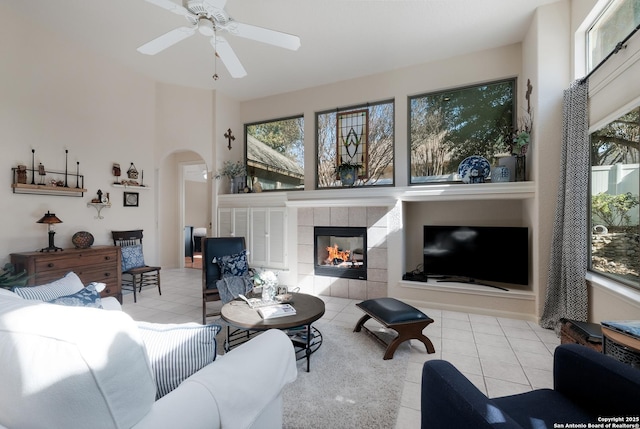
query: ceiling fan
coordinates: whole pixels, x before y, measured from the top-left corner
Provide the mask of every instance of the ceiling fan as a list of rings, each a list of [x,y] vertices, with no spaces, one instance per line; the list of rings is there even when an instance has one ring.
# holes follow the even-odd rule
[[[300,38],[297,36],[235,21],[224,9],[227,0],[183,0],[184,6],[179,5],[170,0],[145,0],[148,2],[186,18],[190,25],[176,28],[139,47],[137,50],[143,54],[154,55],[175,44],[195,34],[196,31],[207,37],[211,37],[210,41],[215,51],[216,56],[220,58],[232,77],[237,78],[244,77],[247,73],[237,56],[227,41],[223,36],[218,35],[218,31],[225,31],[237,36],[296,51],[300,45]]]

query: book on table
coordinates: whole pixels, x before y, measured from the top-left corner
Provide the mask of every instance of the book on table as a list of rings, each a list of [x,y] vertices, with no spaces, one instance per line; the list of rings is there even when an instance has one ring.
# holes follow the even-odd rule
[[[248,304],[250,308],[256,309],[262,307],[277,305],[281,304],[280,302],[273,300],[263,300],[259,298],[248,298],[240,293],[239,297],[244,300]]]
[[[293,315],[297,314],[295,308],[289,304],[280,304],[264,307],[258,308],[257,310],[260,315],[263,319],[269,319]]]

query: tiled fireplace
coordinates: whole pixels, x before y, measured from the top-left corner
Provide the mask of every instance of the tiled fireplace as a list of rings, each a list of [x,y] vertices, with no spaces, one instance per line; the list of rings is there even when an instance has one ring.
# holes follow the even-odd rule
[[[387,250],[388,217],[389,207],[298,207],[298,282],[302,292],[355,299],[367,299],[387,296],[388,275],[387,270],[388,255]],[[322,252],[322,248],[333,247],[336,243],[339,251],[350,250],[349,262],[362,260],[363,273],[354,275],[350,264],[344,264],[341,270],[336,267],[321,267],[318,259],[327,259],[327,255]],[[329,243],[325,240],[318,243],[318,235],[313,232],[321,232],[320,236],[332,237],[333,242]],[[355,238],[361,230],[364,238],[360,242]],[[339,259],[345,259],[343,254],[337,257],[336,264],[340,265]],[[343,240],[335,237],[350,237]],[[358,247],[357,243],[362,243],[362,248]]]
[[[367,229],[363,227],[333,226],[314,226],[314,275],[323,276],[367,280]]]

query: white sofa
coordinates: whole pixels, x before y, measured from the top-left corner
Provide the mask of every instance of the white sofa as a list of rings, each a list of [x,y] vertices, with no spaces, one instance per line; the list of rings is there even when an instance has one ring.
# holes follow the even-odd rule
[[[14,293],[0,288],[0,427],[15,429],[20,428],[137,428],[282,428],[282,388],[297,377],[294,348],[285,334],[277,330],[268,331],[215,360],[185,380],[175,389],[156,401],[156,386],[149,360],[136,323],[125,312],[91,308],[65,306],[23,299]],[[117,311],[121,307],[116,299],[103,299],[103,306]]]

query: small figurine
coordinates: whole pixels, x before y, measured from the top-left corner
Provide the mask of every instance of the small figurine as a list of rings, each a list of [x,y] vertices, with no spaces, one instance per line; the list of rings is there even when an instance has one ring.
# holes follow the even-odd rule
[[[260,183],[259,182],[257,177],[255,176],[254,175],[252,182],[252,191],[256,193],[262,192],[262,188]]]
[[[46,172],[44,165],[41,163],[39,163],[38,171],[40,176],[40,184],[45,184],[45,180]]]
[[[27,182],[27,172],[26,165],[18,165],[17,170],[17,183],[22,184],[26,184]]]
[[[102,189],[98,189],[97,194],[97,198],[92,199],[91,203],[103,203],[106,201],[103,201],[103,194],[101,190]]]
[[[132,162],[129,169],[128,168],[127,174],[129,179],[137,180],[138,178],[138,172],[133,162]]]
[[[121,175],[121,169],[119,163],[114,163],[113,166],[112,170],[112,174],[116,177],[116,181],[113,183],[117,184],[119,183],[118,180],[120,179],[118,179]]]

